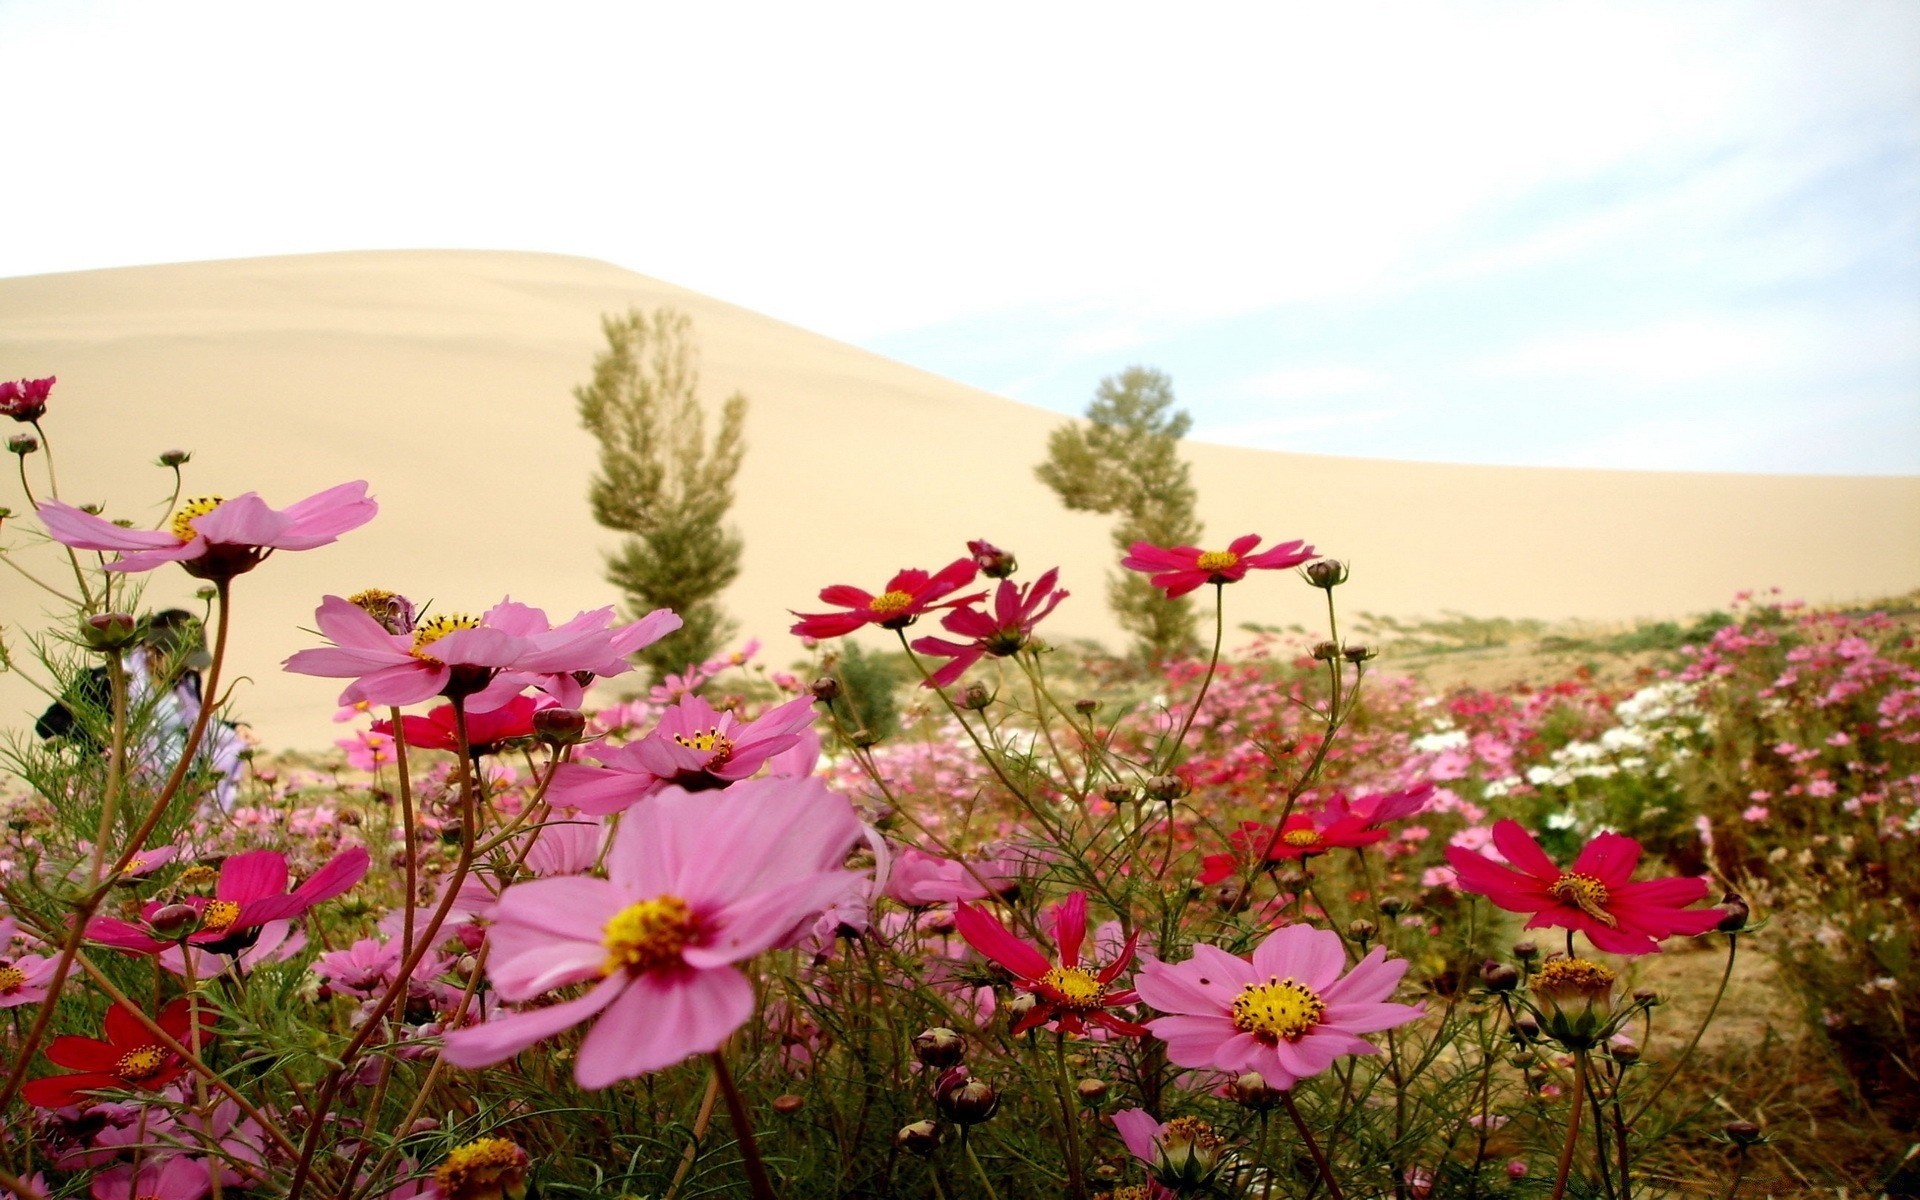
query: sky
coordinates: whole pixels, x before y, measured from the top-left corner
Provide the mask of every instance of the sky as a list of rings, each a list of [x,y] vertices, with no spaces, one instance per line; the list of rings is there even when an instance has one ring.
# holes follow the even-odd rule
[[[1139,363],[1165,370],[1204,440],[1313,453],[1498,464],[1807,473],[1920,474],[1920,4],[1850,0],[1625,3],[873,4],[92,3],[87,0],[0,0],[0,50],[9,66],[0,129],[10,171],[0,194],[0,276],[327,250],[445,247],[549,251],[605,259],[996,393],[1066,413],[1081,411],[1102,377]]]

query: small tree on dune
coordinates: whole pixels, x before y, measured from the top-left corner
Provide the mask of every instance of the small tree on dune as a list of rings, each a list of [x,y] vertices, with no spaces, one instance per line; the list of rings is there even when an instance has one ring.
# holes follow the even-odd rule
[[[1035,471],[1070,510],[1119,515],[1112,541],[1123,553],[1137,540],[1165,546],[1196,544],[1201,534],[1189,466],[1178,456],[1178,442],[1191,428],[1191,416],[1175,409],[1170,377],[1158,370],[1136,366],[1102,380],[1087,410],[1085,423],[1067,423],[1050,434],[1047,459]],[[1122,571],[1109,576],[1108,601],[1122,627],[1133,635],[1144,658],[1158,662],[1194,648],[1197,624],[1190,598],[1166,599],[1142,573]]]
[[[698,376],[691,318],[665,307],[649,315],[636,309],[601,319],[608,345],[594,360],[592,382],[574,389],[581,421],[600,443],[599,468],[588,495],[597,522],[628,535],[608,561],[607,578],[624,593],[635,616],[663,606],[682,617],[682,629],[642,650],[638,656],[657,678],[711,657],[736,628],[717,601],[720,594],[739,574],[743,543],[737,531],[722,524],[734,498],[733,483],[743,458],[746,397],[735,392],[721,406],[718,428],[710,442],[706,435],[706,414],[698,398]]]

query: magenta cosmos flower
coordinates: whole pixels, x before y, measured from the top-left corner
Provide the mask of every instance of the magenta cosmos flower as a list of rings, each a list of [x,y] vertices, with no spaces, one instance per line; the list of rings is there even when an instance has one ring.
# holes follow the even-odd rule
[[[1121,565],[1126,568],[1151,574],[1151,583],[1171,598],[1182,596],[1207,583],[1222,584],[1241,581],[1249,569],[1289,569],[1317,557],[1316,550],[1299,540],[1282,543],[1260,553],[1251,553],[1261,539],[1258,535],[1249,534],[1235,540],[1224,551],[1208,551],[1190,546],[1164,548],[1145,542],[1135,542]]]
[[[722,788],[753,776],[774,757],[799,744],[814,718],[811,698],[803,696],[779,705],[752,721],[739,721],[732,712],[716,710],[700,697],[690,694],[664,713],[655,729],[641,740],[619,748],[587,747],[583,750],[600,765],[569,763],[558,767],[547,797],[552,804],[599,816],[622,811],[669,784],[692,792]]]
[[[1562,871],[1517,821],[1501,820],[1492,827],[1493,843],[1513,868],[1498,865],[1482,854],[1451,845],[1446,852],[1462,889],[1484,895],[1501,909],[1534,914],[1524,928],[1556,927],[1581,932],[1601,951],[1631,956],[1657,952],[1659,940],[1672,936],[1695,936],[1712,930],[1726,914],[1717,909],[1687,909],[1709,893],[1706,877],[1669,877],[1639,882],[1631,881],[1643,850],[1635,839],[1615,833],[1601,833],[1582,849],[1569,870]]]
[[[56,500],[41,501],[36,510],[53,539],[75,549],[119,552],[120,557],[106,569],[124,572],[146,571],[176,561],[194,577],[225,580],[252,569],[276,550],[306,550],[329,544],[345,533],[369,522],[378,511],[363,480],[342,484],[281,510],[271,509],[252,491],[229,499],[211,495],[186,501],[162,530],[128,529]]]
[[[487,625],[483,618],[460,613],[441,614],[397,633],[355,600],[371,605],[393,598],[386,593],[362,593],[352,599],[326,596],[316,613],[316,624],[333,646],[298,651],[282,665],[289,672],[356,680],[342,692],[339,703],[402,707],[438,695],[468,698],[485,688],[499,671],[515,666],[531,647],[526,640]]]
[[[468,751],[475,757],[497,753],[506,742],[533,737],[535,713],[555,705],[553,700],[515,695],[498,709],[469,713],[467,719]],[[407,746],[457,753],[461,749],[453,705],[436,706],[424,716],[403,715],[400,720],[400,732]],[[371,726],[371,733],[391,739],[394,732],[391,720],[375,720]]]
[[[552,626],[544,611],[506,599],[484,615],[483,624],[524,640],[528,645],[511,670],[503,671],[469,707],[480,709],[492,708],[531,686],[540,688],[564,707],[579,708],[584,698],[585,686],[596,678],[617,676],[633,669],[629,656],[681,628],[681,617],[663,607],[636,621],[616,626],[612,607],[580,613],[565,623]]]
[[[367,872],[371,859],[365,847],[353,847],[336,855],[299,886],[290,890],[287,858],[274,850],[257,850],[231,856],[220,867],[214,897],[188,896],[179,900],[196,914],[195,930],[184,940],[213,953],[235,954],[252,946],[261,925],[300,916],[317,904],[340,895],[355,886]],[[175,945],[178,939],[158,939],[145,927],[114,918],[95,918],[87,924],[87,938],[132,953],[155,954]],[[155,900],[142,907],[142,919],[149,919],[165,905]]]
[[[1257,1071],[1270,1085],[1283,1090],[1328,1068],[1338,1056],[1377,1053],[1375,1046],[1357,1035],[1398,1027],[1420,1016],[1421,1007],[1386,1002],[1408,967],[1406,960],[1388,960],[1379,946],[1342,977],[1346,961],[1340,935],[1306,925],[1290,925],[1274,931],[1255,948],[1250,962],[1209,944],[1196,944],[1192,958],[1175,965],[1146,958],[1135,978],[1136,991],[1148,1005],[1170,1015],[1147,1021],[1147,1028],[1166,1044],[1169,1060],[1180,1066],[1238,1073]]]
[[[849,585],[832,585],[819,592],[820,601],[849,610],[844,612],[817,614],[793,613],[800,618],[790,631],[803,637],[824,638],[843,636],[872,623],[889,630],[903,629],[926,611],[981,600],[985,592],[948,600],[952,593],[973,582],[980,568],[971,558],[957,560],[932,575],[921,569],[906,569],[895,575],[878,596]]]
[[[1139,1036],[1147,1030],[1106,1010],[1134,1005],[1138,998],[1133,990],[1109,988],[1133,961],[1137,936],[1129,937],[1110,963],[1098,972],[1081,965],[1080,953],[1086,934],[1087,910],[1085,892],[1074,892],[1051,910],[1051,925],[1060,956],[1057,965],[1035,947],[1011,934],[991,913],[962,902],[956,909],[956,924],[964,939],[976,950],[1012,973],[1019,988],[1035,997],[1035,1005],[1011,1030],[1017,1034],[1051,1022],[1062,1033],[1081,1034],[1089,1021],[1122,1035]]]
[[[845,894],[861,877],[841,867],[862,829],[850,805],[815,779],[745,782],[714,796],[670,788],[623,816],[606,858],[607,879],[579,876],[542,879],[509,887],[490,913],[488,975],[503,1000],[522,1003],[571,985],[592,984],[584,996],[503,1017],[447,1035],[444,1057],[458,1067],[480,1067],[507,1059],[530,1045],[600,1015],[576,1055],[576,1078],[581,1087],[600,1088],[715,1049],[754,1012],[754,988],[736,964],[770,948]]]
[[[36,421],[44,413],[56,376],[39,379],[26,379],[15,381],[0,381],[0,415],[23,423]]]
[[[1034,626],[1070,594],[1054,587],[1059,572],[1051,569],[1031,584],[1018,586],[1003,578],[995,591],[991,613],[972,607],[972,602],[948,612],[942,619],[943,629],[970,640],[961,644],[937,637],[924,637],[913,642],[912,649],[922,654],[951,659],[932,674],[923,686],[947,687],[984,656],[1008,657],[1018,652],[1031,638]]]

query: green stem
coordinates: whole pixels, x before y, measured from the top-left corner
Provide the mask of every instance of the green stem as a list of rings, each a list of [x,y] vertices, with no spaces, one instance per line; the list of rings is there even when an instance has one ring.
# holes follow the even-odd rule
[[[709,1057],[732,1123],[743,1160],[743,1165],[754,1200],[777,1200],[759,1153],[752,1126],[743,1100],[726,1065],[723,1052],[716,1050],[710,1053]]]
[[[1714,1018],[1728,988],[1735,963],[1738,933],[1729,933],[1727,960],[1713,1000],[1704,1018],[1680,1056],[1666,1075],[1647,1097],[1636,1107],[1631,1117],[1626,1120],[1626,1127],[1633,1128],[1684,1068],[1699,1044],[1707,1028]]]
[[[1549,1200],[1564,1200],[1574,1155],[1577,1144],[1588,1069],[1587,1051],[1581,1050],[1576,1054],[1576,1076],[1572,1091],[1572,1102],[1568,1120],[1568,1132],[1557,1164],[1556,1179]]]
[[[1332,1200],[1344,1200],[1344,1196],[1334,1176],[1331,1166],[1300,1113],[1291,1094],[1291,1089],[1280,1091],[1282,1103],[1313,1160],[1322,1181],[1327,1187]]]
[[[961,1138],[962,1147],[965,1155],[978,1177],[989,1200],[998,1200],[997,1195],[985,1170],[972,1147],[968,1136],[969,1130],[963,1127]]]
[[[1216,611],[1215,632],[1208,666],[1198,693],[1183,722],[1168,748],[1166,760],[1156,768],[1155,774],[1166,774],[1176,765],[1186,736],[1198,714],[1215,676],[1222,646],[1224,629],[1224,584],[1216,583]]]

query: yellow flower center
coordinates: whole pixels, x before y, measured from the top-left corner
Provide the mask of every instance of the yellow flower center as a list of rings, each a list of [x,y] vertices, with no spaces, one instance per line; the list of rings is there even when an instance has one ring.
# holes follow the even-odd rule
[[[227,930],[239,916],[241,906],[237,902],[220,900],[208,902],[202,911],[199,924],[199,930],[217,932]]]
[[[116,1062],[113,1073],[123,1081],[136,1082],[146,1079],[160,1072],[166,1062],[166,1053],[161,1047],[149,1045],[126,1052]]]
[[[488,1137],[458,1147],[450,1152],[433,1174],[438,1193],[445,1200],[478,1200],[521,1191],[528,1156],[516,1144],[506,1138]]]
[[[23,970],[11,964],[0,965],[0,994],[12,993],[25,985],[26,976]]]
[[[1196,565],[1199,569],[1216,572],[1232,568],[1240,562],[1240,556],[1230,551],[1207,551],[1201,553],[1196,560]]]
[[[716,728],[701,731],[688,735],[674,735],[673,740],[683,747],[703,752],[710,752],[723,759],[729,756],[734,748],[733,742]]]
[[[1101,1008],[1105,990],[1095,974],[1082,967],[1052,966],[1039,982],[1057,994],[1056,1002],[1065,1008],[1076,1011],[1086,1011]]]
[[[1327,1006],[1318,994],[1289,977],[1285,979],[1270,978],[1266,984],[1248,984],[1232,1004],[1231,1013],[1235,1027],[1269,1044],[1283,1040],[1294,1042],[1304,1037],[1325,1017]]]
[[[443,638],[460,630],[478,628],[482,621],[477,617],[457,613],[438,616],[421,623],[413,632],[410,652],[413,657],[429,663],[439,663],[439,660],[426,653],[427,648]]]
[[[1145,1185],[1127,1185],[1110,1192],[1100,1193],[1094,1200],[1151,1200],[1150,1189]]]
[[[219,874],[215,868],[202,864],[195,864],[182,870],[175,881],[182,887],[201,887],[216,882]]]
[[[147,867],[145,860],[137,857],[130,861],[122,870],[122,875],[128,877],[136,875]]]
[[[636,976],[676,961],[693,934],[693,915],[687,903],[677,896],[663,895],[654,899],[631,904],[620,911],[605,926],[602,940],[609,953],[601,973],[608,976],[623,968]]]
[[[1600,997],[1610,993],[1615,980],[1615,972],[1602,964],[1581,958],[1560,958],[1547,961],[1533,977],[1532,986],[1536,991],[1549,998],[1580,997]]]
[[[1321,836],[1318,831],[1310,828],[1303,828],[1287,831],[1282,834],[1282,841],[1287,845],[1298,848],[1310,847],[1320,844]]]
[[[1564,873],[1548,890],[1553,897],[1579,910],[1610,928],[1617,927],[1619,921],[1604,908],[1610,896],[1607,887],[1595,877],[1576,873]]]
[[[869,604],[870,611],[883,617],[895,616],[910,607],[914,598],[908,593],[896,590],[890,590],[872,599]]]
[[[182,543],[190,542],[198,535],[192,524],[193,521],[212,512],[224,501],[224,497],[214,495],[190,499],[180,507],[172,517],[168,529]]]

